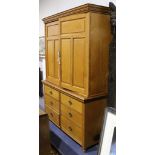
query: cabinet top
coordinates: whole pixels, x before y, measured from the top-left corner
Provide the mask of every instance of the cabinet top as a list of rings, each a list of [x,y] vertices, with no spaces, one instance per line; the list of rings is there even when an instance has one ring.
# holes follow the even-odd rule
[[[63,17],[75,14],[83,13],[92,12],[104,14],[109,14],[110,12],[110,11],[109,7],[102,6],[88,3],[68,10],[52,15],[45,18],[43,18],[44,23],[46,24],[51,22],[56,21],[60,18]]]

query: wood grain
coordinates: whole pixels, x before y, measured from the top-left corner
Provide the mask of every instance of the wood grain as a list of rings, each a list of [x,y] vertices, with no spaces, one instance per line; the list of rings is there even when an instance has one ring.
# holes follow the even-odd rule
[[[46,94],[52,97],[57,100],[59,100],[59,92],[54,89],[51,88],[45,85],[44,84],[44,88],[45,94]]]
[[[47,105],[45,105],[45,110],[48,114],[49,119],[55,124],[59,127],[60,127],[60,115],[50,107]]]
[[[73,122],[78,126],[81,127],[82,125],[82,114],[79,113],[71,108],[67,108],[69,107],[63,104],[61,104],[61,115],[62,115]]]
[[[61,116],[61,129],[69,135],[76,141],[80,144],[82,144],[81,139],[82,141],[82,129],[75,124],[71,121],[66,118],[62,115]]]
[[[96,94],[101,95],[101,94],[105,96],[108,95],[108,76],[109,54],[109,45],[111,40],[110,23],[110,16],[108,15],[99,14],[95,13],[90,13],[91,22],[90,29],[91,30],[90,35],[90,71],[90,79],[89,83],[90,87],[89,88],[89,95],[91,96],[98,95]]]
[[[83,142],[83,146],[82,144],[84,150],[89,147],[93,145],[98,143],[99,141],[101,131],[102,127],[103,124],[102,124],[104,116],[104,112],[107,105],[107,99],[102,99],[100,100],[94,101],[84,105],[84,115],[83,119],[84,127],[84,131],[83,135],[84,137]]]
[[[58,113],[60,113],[60,107],[59,109],[60,105],[59,101],[58,101],[52,97],[48,95],[45,95],[45,104],[49,106],[49,108],[50,106],[52,110],[53,109]]]

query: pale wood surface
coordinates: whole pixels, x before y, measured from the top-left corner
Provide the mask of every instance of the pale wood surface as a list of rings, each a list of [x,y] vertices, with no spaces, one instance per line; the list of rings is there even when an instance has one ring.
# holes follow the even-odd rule
[[[109,48],[109,44],[111,40],[110,25],[110,16],[102,14],[94,13],[87,13],[85,14],[78,14],[65,17],[59,19],[59,22],[53,23],[50,27],[54,26],[59,27],[60,32],[59,30],[53,37],[50,30],[50,37],[46,37],[46,42],[47,46],[46,53],[47,79],[54,84],[59,85],[63,88],[70,90],[86,97],[93,96],[91,97],[98,96],[102,96],[100,95],[108,96],[108,70]],[[61,54],[61,65],[58,64],[58,53],[59,49]],[[49,23],[46,29],[48,35],[48,31]]]
[[[84,109],[84,118],[83,116],[84,122],[84,135],[83,148],[88,148],[88,147],[98,143],[100,134],[101,132],[103,119],[104,117],[104,111],[107,106],[107,99],[101,99],[88,103],[90,104],[85,104]]]
[[[69,93],[65,95],[57,90],[57,92],[61,94],[59,98],[60,102],[56,102],[59,103],[59,113],[56,112],[53,107],[52,107],[46,103],[46,111],[49,115],[49,119],[59,127],[61,127],[62,130],[69,135],[85,149],[93,145],[98,143],[99,139],[99,135],[101,130],[103,115],[104,117],[104,109],[107,105],[107,99],[97,99],[88,101],[88,103],[79,102],[79,101],[71,97]],[[76,131],[80,133],[80,135],[76,135]],[[45,99],[45,101],[47,96],[46,94]],[[70,130],[70,126],[71,128],[72,132]]]
[[[82,144],[81,140],[82,142],[82,129],[79,127],[74,123],[66,118],[62,115],[61,116],[61,129],[69,135],[76,141],[80,144]]]
[[[61,29],[59,30],[61,30],[61,34],[70,33],[84,32],[85,28],[85,20],[83,19],[69,19],[69,21],[64,21],[64,23],[61,19],[61,26],[60,24]]]
[[[60,31],[59,33],[59,23],[57,22],[54,22],[47,24],[47,33],[48,31],[47,35],[48,37],[51,36],[59,35]]]
[[[99,14],[95,13],[90,13],[91,22],[90,29],[90,67],[89,65],[90,71],[90,78],[89,85],[90,83],[90,88],[89,92],[92,96],[96,94],[100,95],[100,94],[105,96],[108,95],[108,69],[109,61],[108,63],[109,57],[109,45],[111,40],[110,25],[110,16],[108,15]]]
[[[82,103],[66,95],[62,94],[61,95],[61,103],[62,103],[70,108],[71,108],[80,113],[82,113]]]
[[[63,116],[70,120],[74,122],[77,126],[81,127],[82,125],[82,114],[81,114],[74,110],[70,108],[69,108],[66,106],[62,104],[61,105],[61,115],[65,115]]]
[[[47,86],[44,86],[44,88],[45,94],[46,94],[52,97],[57,100],[59,100],[59,92],[54,89],[51,88]]]
[[[46,60],[46,76],[47,80],[48,80],[53,83],[57,85],[59,85],[60,79],[60,66],[58,60],[58,53],[60,49],[60,44],[59,33],[60,35],[59,28],[59,22],[52,22],[54,23],[50,23],[45,26],[45,42],[46,58],[45,56]]]
[[[98,143],[102,124],[102,120],[104,113],[104,109],[107,105],[106,97],[108,94],[108,66],[109,44],[111,40],[110,25],[109,8],[95,5],[86,4],[86,5],[81,6],[53,16],[48,17],[44,19],[45,24],[46,54],[46,66],[47,70],[46,73],[47,77],[44,83],[45,93],[46,111],[49,115],[49,119],[53,122],[77,142],[85,149],[97,143]]]
[[[45,109],[48,114],[49,119],[53,122],[58,126],[60,127],[60,115],[50,107],[47,105],[45,105]]]
[[[46,104],[57,112],[59,113],[60,111],[59,106],[60,108],[60,104],[59,101],[58,101],[52,97],[48,95],[45,95],[45,104]]]
[[[86,45],[87,47],[86,38],[86,30],[88,26],[87,21],[87,15],[85,14],[81,14],[79,15],[73,15],[68,17],[60,18],[60,29],[61,29],[60,33],[61,41],[60,39],[61,48],[60,46],[61,52],[61,69],[62,67],[61,74],[61,87],[77,92],[85,95],[86,89],[85,90],[87,79],[86,62],[85,64],[87,58],[86,55]],[[81,65],[79,67],[79,63],[80,61]],[[65,25],[62,24],[65,23]]]

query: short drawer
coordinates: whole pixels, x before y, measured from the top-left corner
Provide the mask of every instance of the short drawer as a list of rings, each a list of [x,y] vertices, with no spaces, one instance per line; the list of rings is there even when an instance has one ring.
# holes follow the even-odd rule
[[[45,93],[45,94],[49,95],[54,98],[54,99],[59,100],[59,92],[45,85],[45,88],[44,86],[45,89],[44,88]]]
[[[69,107],[62,104],[61,105],[61,114],[70,120],[74,122],[77,126],[81,127],[82,125],[82,114],[81,114],[74,110],[70,108]]]
[[[72,98],[61,93],[61,103],[62,103],[67,106],[71,108],[80,113],[82,113],[82,107],[83,103],[76,100]]]
[[[59,118],[60,118],[58,113],[53,110],[47,105],[45,105],[45,109],[48,114],[50,120],[58,126],[60,126]]]
[[[53,109],[59,113],[60,109],[59,108],[59,101],[58,101],[52,97],[48,95],[45,95],[45,104],[49,106]]]
[[[82,144],[82,128],[78,127],[77,125],[70,121],[66,118],[63,116],[61,116],[61,127],[64,132],[65,132],[70,136],[76,141],[80,144]]]

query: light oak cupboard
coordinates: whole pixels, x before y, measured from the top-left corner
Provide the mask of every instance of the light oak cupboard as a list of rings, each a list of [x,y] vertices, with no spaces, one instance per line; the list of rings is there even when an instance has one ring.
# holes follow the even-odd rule
[[[104,113],[104,109],[107,105],[108,85],[108,74],[109,44],[111,40],[109,7],[107,7],[90,4],[86,4],[48,17],[43,19],[45,25],[46,71],[46,80],[42,82],[44,83],[45,106],[50,119],[54,123],[78,143],[85,149],[97,143],[98,143],[100,133],[102,124],[101,125]]]

